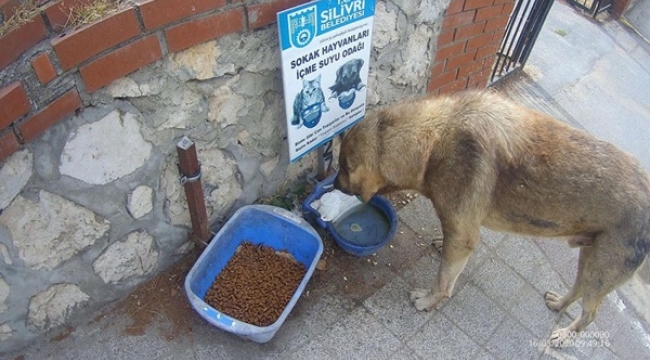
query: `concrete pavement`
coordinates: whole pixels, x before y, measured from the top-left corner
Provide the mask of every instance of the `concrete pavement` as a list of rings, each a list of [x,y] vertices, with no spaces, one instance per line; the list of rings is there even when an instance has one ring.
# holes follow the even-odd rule
[[[370,258],[357,258],[344,254],[330,239],[325,239],[326,270],[316,272],[301,300],[273,340],[263,345],[247,342],[211,327],[190,309],[184,301],[180,286],[189,262],[163,274],[143,291],[88,321],[63,330],[7,359],[394,359],[638,359],[650,357],[650,326],[642,311],[650,308],[650,298],[644,293],[649,286],[638,279],[607,297],[596,320],[588,328],[582,346],[560,349],[547,347],[545,341],[554,327],[567,325],[581,310],[579,304],[573,304],[565,314],[558,314],[546,308],[542,296],[546,290],[566,291],[574,281],[578,251],[559,241],[525,237],[482,230],[483,241],[459,280],[454,297],[437,312],[416,312],[408,299],[408,291],[414,287],[429,287],[435,279],[440,257],[429,243],[441,233],[434,212],[428,200],[418,197],[407,204],[399,204],[399,231],[392,243]],[[634,34],[616,22],[598,24],[560,3],[555,3],[523,75],[503,83],[500,89],[524,103],[557,116],[623,148],[635,155],[650,169],[650,68],[650,52]],[[146,307],[145,301],[155,303],[159,308]]]

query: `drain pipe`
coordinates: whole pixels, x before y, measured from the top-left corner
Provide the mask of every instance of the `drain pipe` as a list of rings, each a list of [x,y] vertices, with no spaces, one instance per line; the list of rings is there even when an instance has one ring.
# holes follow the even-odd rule
[[[185,135],[177,144],[177,149],[179,160],[180,183],[184,188],[192,225],[192,231],[189,235],[195,243],[202,247],[206,247],[211,237],[208,225],[208,219],[201,181],[201,175],[200,164],[197,157],[197,153],[195,143]]]

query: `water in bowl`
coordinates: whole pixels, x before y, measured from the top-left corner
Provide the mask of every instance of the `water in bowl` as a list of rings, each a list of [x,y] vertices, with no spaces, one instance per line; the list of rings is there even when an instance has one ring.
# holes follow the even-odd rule
[[[352,209],[348,214],[344,214],[333,224],[336,231],[350,244],[358,246],[371,246],[379,244],[388,234],[390,230],[390,221],[380,209],[366,203]]]

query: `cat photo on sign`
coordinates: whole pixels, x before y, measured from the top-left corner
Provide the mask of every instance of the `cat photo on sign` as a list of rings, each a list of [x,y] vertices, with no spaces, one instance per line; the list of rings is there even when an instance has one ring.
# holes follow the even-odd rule
[[[316,126],[320,120],[322,113],[329,111],[329,109],[326,104],[324,94],[321,85],[321,75],[319,74],[315,79],[311,80],[303,79],[301,91],[296,95],[293,106],[293,115],[291,124],[298,127],[304,125],[308,128],[312,128]]]

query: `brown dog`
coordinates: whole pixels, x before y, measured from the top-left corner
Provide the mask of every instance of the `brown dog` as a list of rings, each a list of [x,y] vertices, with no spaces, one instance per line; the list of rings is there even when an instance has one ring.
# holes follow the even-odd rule
[[[571,246],[581,246],[577,278],[570,292],[564,296],[548,291],[544,298],[549,309],[563,310],[582,296],[583,314],[565,328],[554,331],[550,339],[558,346],[573,332],[580,332],[595,318],[599,305],[605,296],[629,279],[644,261],[650,249],[650,178],[635,159],[613,146],[545,115],[518,105],[491,92],[467,92],[462,94],[401,103],[371,114],[345,134],[342,142],[335,188],[357,195],[368,201],[374,194],[406,189],[417,190],[431,200],[441,221],[444,236],[437,288],[412,291],[411,298],[419,311],[437,308],[451,296],[457,279],[480,240],[479,229],[481,225],[496,230],[548,237],[568,237]]]

